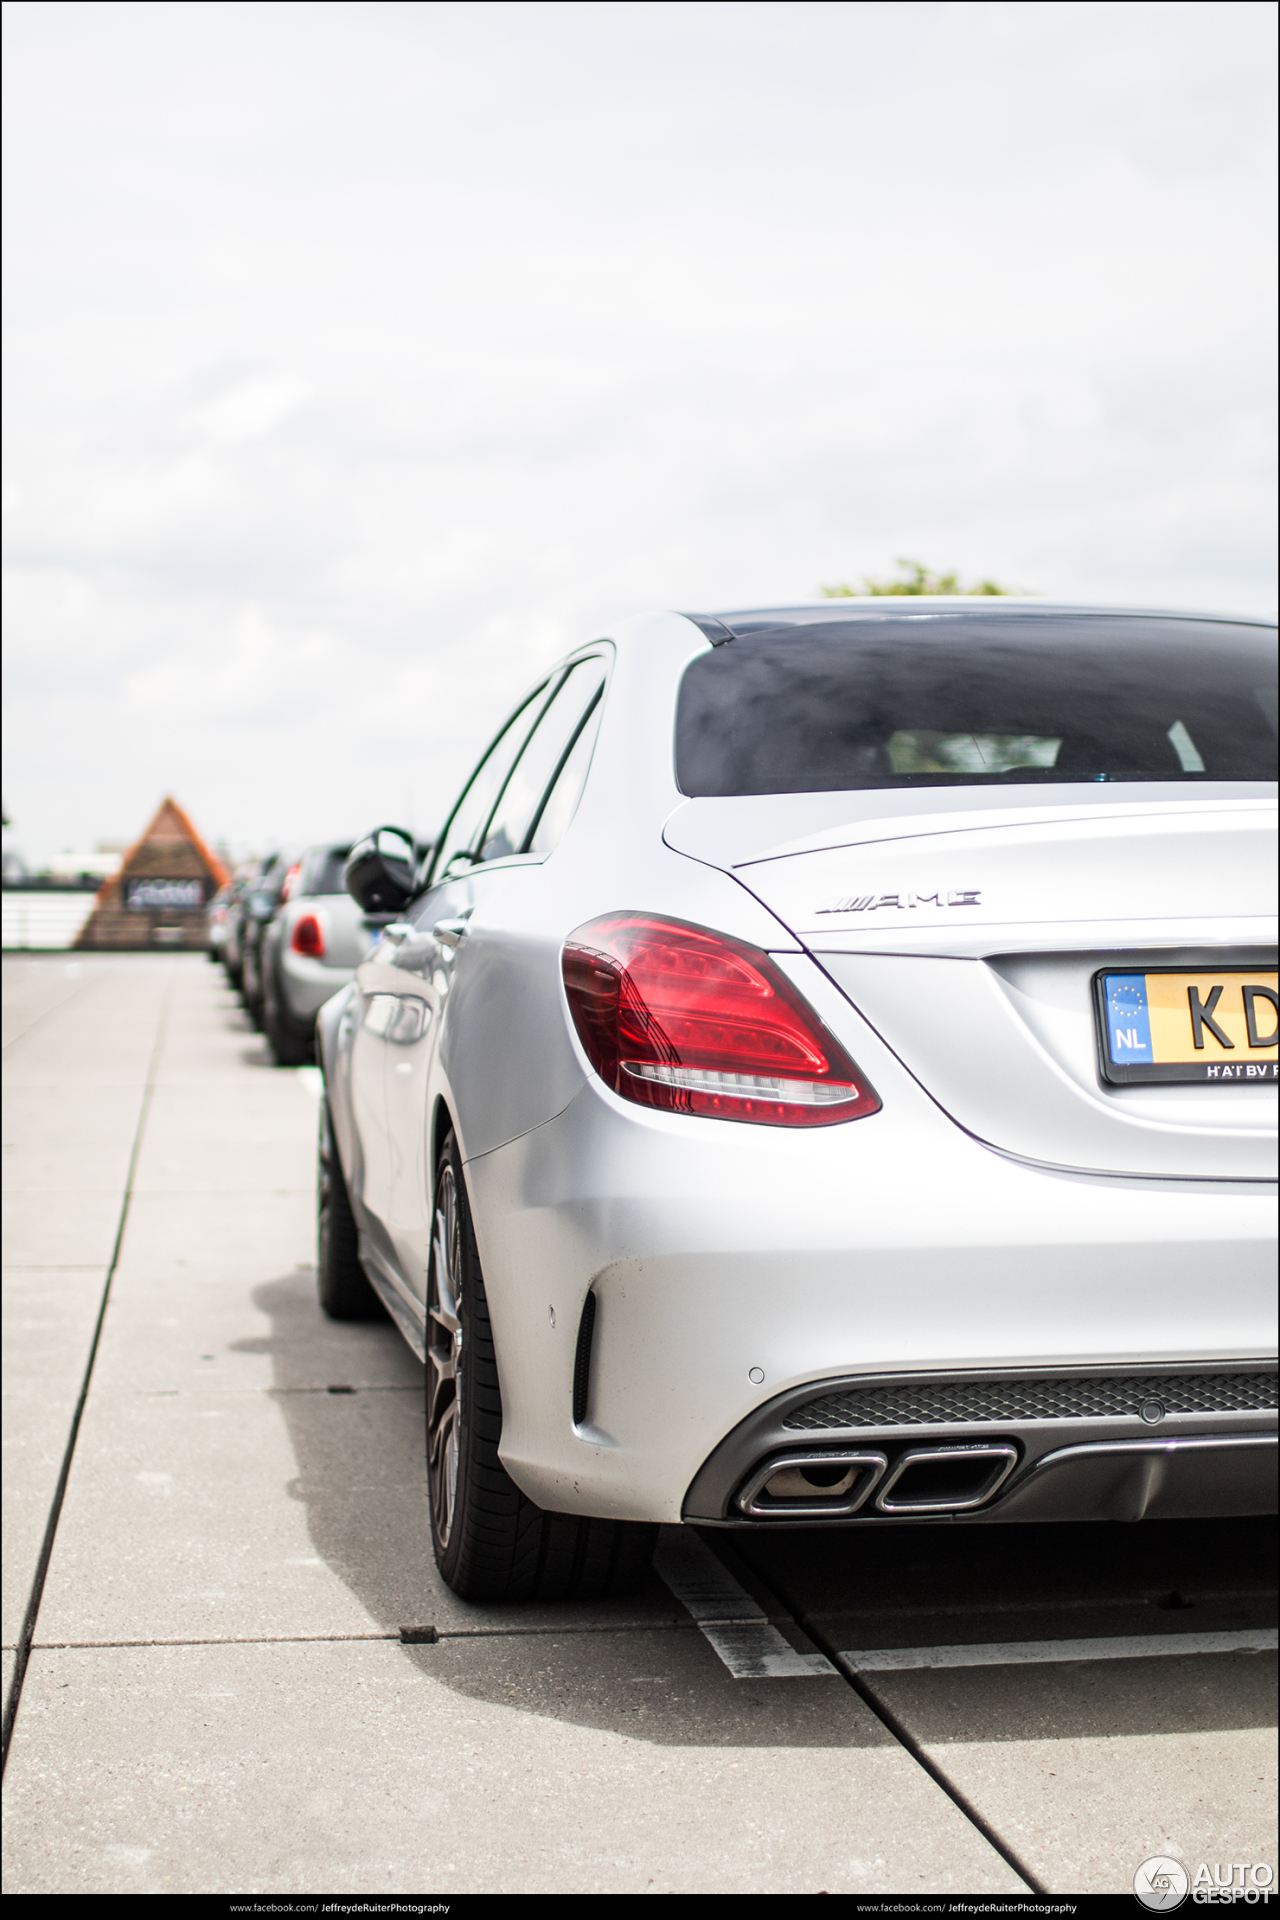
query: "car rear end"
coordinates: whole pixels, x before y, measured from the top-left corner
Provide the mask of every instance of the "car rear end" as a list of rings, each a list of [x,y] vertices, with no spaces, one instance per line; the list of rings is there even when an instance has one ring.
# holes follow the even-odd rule
[[[233,878],[230,895],[226,905],[221,959],[230,983],[239,992],[243,981],[243,941],[248,922],[247,898],[266,862],[244,865]]]
[[[266,1007],[264,1026],[276,1054],[310,1052],[317,1014],[326,1001],[350,981],[371,940],[362,914],[343,886],[343,869],[350,845],[326,844],[308,849],[297,863],[267,937],[265,957]]]
[[[290,853],[282,852],[263,862],[257,874],[245,891],[238,940],[241,997],[254,1025],[261,1028],[264,1022],[268,987],[267,961],[269,932],[296,864]]]
[[[227,937],[227,924],[229,908],[234,895],[234,884],[228,881],[214,896],[207,907],[207,932],[206,949],[209,960],[216,965],[224,959]]]
[[[574,1408],[572,1433],[548,1394],[513,1378],[503,1459],[542,1505],[625,1516],[751,1526],[1164,1516],[1267,1511],[1275,1502],[1274,1220],[1276,1028],[1273,633],[1254,623],[1011,609],[975,614],[925,606],[903,616],[753,616],[688,668],[677,713],[677,771],[685,799],[667,821],[664,845],[708,874],[705,912],[653,913],[642,937],[601,916],[573,934],[565,952],[566,1007],[586,1072],[582,1091],[552,1122],[471,1165],[495,1267],[536,1264],[575,1305],[572,1352],[544,1332],[546,1305],[511,1311],[510,1339],[524,1341]],[[746,891],[775,931],[751,952],[731,934],[716,876]],[[778,1009],[786,1003],[808,1027],[783,1066]],[[696,968],[685,950],[698,925],[713,943]]]

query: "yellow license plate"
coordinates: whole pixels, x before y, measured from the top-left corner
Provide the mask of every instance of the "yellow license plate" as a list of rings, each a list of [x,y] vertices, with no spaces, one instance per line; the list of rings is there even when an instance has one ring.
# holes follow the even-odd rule
[[[1226,970],[1186,972],[1168,970],[1103,972],[1095,977],[1103,1078],[1113,1084],[1160,1081],[1227,1084],[1273,1081],[1279,1077],[1277,972]]]

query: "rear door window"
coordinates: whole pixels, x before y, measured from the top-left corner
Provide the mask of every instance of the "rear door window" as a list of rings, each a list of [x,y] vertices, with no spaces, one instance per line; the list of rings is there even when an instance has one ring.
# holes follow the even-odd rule
[[[524,852],[548,787],[555,778],[579,732],[584,715],[604,683],[605,661],[597,657],[574,663],[544,709],[533,732],[514,765],[486,829],[480,857],[487,862]]]
[[[318,849],[312,854],[304,871],[304,884],[297,890],[299,894],[309,896],[335,895],[344,893],[344,872],[346,859],[351,850],[349,846]]]
[[[687,796],[719,796],[903,787],[1120,781],[1275,780],[1275,630],[1261,625],[1151,616],[963,613],[841,619],[743,634],[697,658],[685,672],[677,705],[677,783]]]
[[[603,708],[603,684],[602,680],[536,818],[529,839],[529,852],[544,857],[554,850],[573,817],[581,797],[590,765]]]
[[[474,843],[488,817],[515,758],[524,742],[546,697],[548,683],[544,682],[529,695],[508,721],[470,779],[449,820],[432,866],[432,884],[446,878],[451,871],[467,870],[474,862]]]

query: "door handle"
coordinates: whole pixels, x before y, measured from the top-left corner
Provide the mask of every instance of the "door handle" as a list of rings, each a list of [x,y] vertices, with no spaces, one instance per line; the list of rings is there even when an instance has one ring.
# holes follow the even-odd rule
[[[440,920],[433,926],[433,937],[442,945],[456,949],[460,944],[468,929],[468,920],[464,917]]]
[[[411,924],[394,922],[389,924],[382,929],[382,938],[398,945],[411,936],[415,930]]]

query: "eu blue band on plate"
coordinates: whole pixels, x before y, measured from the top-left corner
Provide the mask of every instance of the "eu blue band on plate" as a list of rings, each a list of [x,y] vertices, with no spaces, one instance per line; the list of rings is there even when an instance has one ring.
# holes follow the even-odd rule
[[[1105,975],[1104,984],[1110,1053],[1116,1064],[1150,1064],[1153,1056],[1145,976],[1139,974]]]

